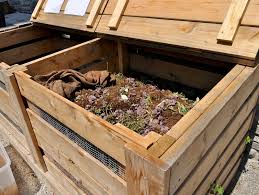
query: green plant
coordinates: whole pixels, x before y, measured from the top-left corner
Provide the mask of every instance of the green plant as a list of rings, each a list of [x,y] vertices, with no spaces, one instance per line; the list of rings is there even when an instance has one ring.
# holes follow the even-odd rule
[[[224,188],[219,184],[213,183],[211,187],[211,193],[215,195],[223,195],[224,193]]]
[[[247,144],[249,144],[253,141],[252,140],[250,136],[247,136],[245,140],[246,145]]]
[[[182,104],[178,102],[177,101],[178,109],[178,110],[181,115],[185,115],[188,111],[188,109]]]

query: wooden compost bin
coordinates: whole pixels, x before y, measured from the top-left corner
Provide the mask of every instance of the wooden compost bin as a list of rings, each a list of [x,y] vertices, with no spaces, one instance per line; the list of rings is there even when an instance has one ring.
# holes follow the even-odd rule
[[[61,194],[83,194],[89,192],[93,194],[204,194],[209,192],[211,184],[215,183],[226,187],[238,168],[246,144],[245,140],[254,115],[254,109],[258,99],[258,84],[259,76],[256,58],[258,53],[258,20],[258,0],[252,0],[248,6],[242,1],[235,2],[218,0],[209,2],[197,1],[162,1],[109,0],[105,5],[104,14],[100,17],[96,30],[101,38],[91,40],[32,62],[21,70],[11,68],[14,72],[22,96],[27,102],[25,106],[32,126],[31,136],[36,136],[35,143],[42,151],[47,168],[46,177],[54,182]],[[135,71],[155,76],[205,91],[206,95],[175,125],[163,136],[153,132],[143,137],[120,124],[113,125],[33,81],[30,77],[68,68],[82,71],[107,69],[112,72],[126,72]],[[67,28],[82,30],[72,24],[69,17],[64,20],[57,14],[58,24],[48,17],[43,20],[44,13],[40,10],[37,24],[58,25],[63,21],[67,22]],[[240,25],[234,18],[232,27],[227,19],[237,13],[238,22],[245,15]]]
[[[65,51],[70,48],[83,42],[93,39],[96,35],[93,33],[100,18],[100,12],[103,11],[106,1],[98,2],[91,1],[86,13],[84,16],[72,16],[64,15],[64,7],[68,1],[64,2],[61,13],[57,15],[45,13],[43,10],[47,1],[39,1],[31,18],[32,23],[25,24],[17,26],[14,28],[7,28],[0,32],[0,118],[0,124],[2,128],[9,137],[11,142],[24,158],[29,159],[33,159],[41,169],[46,170],[43,158],[38,148],[36,139],[33,133],[31,133],[31,125],[22,100],[13,72],[18,70],[22,70],[31,64],[39,61],[46,56],[54,55],[60,51]],[[74,26],[78,30],[80,29],[81,34],[76,33],[74,29],[72,32]],[[51,21],[60,26],[52,27]],[[73,22],[73,27],[66,28],[68,26],[72,24]],[[47,17],[50,23],[45,23]],[[64,18],[66,19],[60,22],[60,18]]]

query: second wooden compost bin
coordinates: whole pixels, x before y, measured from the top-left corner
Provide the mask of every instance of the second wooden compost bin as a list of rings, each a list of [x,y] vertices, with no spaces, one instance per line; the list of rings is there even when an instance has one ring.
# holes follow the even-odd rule
[[[100,13],[102,12],[107,1],[97,2],[91,1],[85,15],[83,16],[76,16],[64,15],[64,8],[66,5],[67,1],[65,1],[60,14],[50,14],[43,11],[47,1],[39,1],[32,15],[31,22],[19,25],[15,27],[3,29],[0,33],[0,118],[0,125],[1,129],[10,139],[10,141],[25,159],[32,164],[36,163],[41,169],[46,170],[41,153],[39,150],[35,136],[31,131],[32,129],[28,116],[25,109],[24,102],[20,94],[13,72],[24,69],[32,63],[39,62],[46,56],[50,56],[73,47],[80,44],[95,38],[97,34],[94,34],[95,29],[100,18]],[[51,27],[51,22],[53,22],[59,26]],[[60,17],[65,20],[60,21]],[[78,34],[79,28],[80,30],[80,34]],[[46,22],[46,18],[48,18],[47,23]],[[73,26],[70,25],[72,21]]]
[[[109,0],[96,30],[102,38],[92,40],[43,58],[29,65],[22,71],[14,71],[21,94],[28,103],[27,112],[39,146],[42,149],[48,172],[57,184],[66,194],[80,194],[85,193],[102,194],[208,194],[213,183],[226,187],[235,173],[240,163],[242,155],[246,145],[245,141],[253,119],[258,96],[259,69],[256,63],[259,41],[258,37],[259,25],[253,18],[258,18],[258,0],[251,1],[248,7],[240,26],[237,21],[235,36],[230,32],[233,37],[223,36],[225,31],[221,31],[221,26],[227,26],[224,30],[228,30],[228,16],[234,13],[240,13],[235,11],[236,2],[216,0],[209,3],[198,1],[193,1],[190,8],[190,1],[138,1],[134,0],[124,1]],[[48,73],[55,70],[61,70],[67,68],[75,69],[84,72],[88,70],[108,70],[112,72],[128,72],[135,71],[163,78],[171,82],[176,82],[194,88],[206,91],[206,95],[175,125],[163,137],[153,131],[144,137],[119,124],[113,125],[42,86],[31,79],[35,75]],[[186,6],[193,11],[191,16]],[[213,15],[215,8],[219,14]]]

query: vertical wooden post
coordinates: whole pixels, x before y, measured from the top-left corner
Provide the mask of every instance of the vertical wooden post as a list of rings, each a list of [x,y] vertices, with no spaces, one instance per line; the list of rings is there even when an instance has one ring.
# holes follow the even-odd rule
[[[129,61],[128,56],[128,50],[126,44],[121,42],[122,41],[118,41],[118,58],[119,72],[124,74],[128,72]]]
[[[47,171],[45,163],[37,142],[36,137],[35,135],[28,115],[21,95],[15,77],[13,73],[7,70],[3,73],[5,74],[5,78],[6,84],[10,99],[14,107],[14,109],[18,114],[21,127],[23,131],[23,135],[24,135],[33,158],[38,167],[42,169],[44,172]]]
[[[165,163],[158,158],[154,157],[145,149],[134,144],[128,144],[125,146],[126,168],[126,172],[127,190],[129,195],[168,195],[169,191],[170,169],[169,165]]]

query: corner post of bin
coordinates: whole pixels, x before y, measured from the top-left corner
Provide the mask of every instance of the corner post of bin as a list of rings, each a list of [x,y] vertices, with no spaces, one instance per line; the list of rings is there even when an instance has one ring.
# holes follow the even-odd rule
[[[217,39],[218,43],[221,43],[232,44],[237,33],[239,27],[242,21],[242,19],[245,13],[247,8],[250,1],[251,0],[232,0],[231,4],[228,10],[227,14],[225,18],[218,34]]]
[[[164,195],[168,195],[169,193],[170,172],[170,168],[168,164],[164,162],[160,159],[152,155],[144,148],[132,143],[125,144],[126,171],[127,191],[129,195],[136,194],[149,194]]]
[[[129,0],[118,0],[117,4],[116,5],[115,9],[108,24],[108,27],[111,29],[116,30],[118,28],[119,24],[119,23],[124,12],[127,6]]]
[[[15,77],[14,72],[19,71],[25,71],[26,67],[21,66],[17,66],[16,68],[15,64],[12,69],[4,71],[7,88],[10,98],[11,102],[12,101],[19,118],[18,120],[20,121],[22,130],[31,153],[34,161],[37,166],[43,171],[47,171],[43,156],[41,152],[35,135],[28,115],[25,106],[24,102],[17,83]]]
[[[98,16],[98,14],[99,14],[104,2],[104,0],[95,0],[95,1],[88,17],[86,22],[86,26],[89,28],[93,28],[94,25]]]
[[[39,0],[31,16],[31,20],[32,20],[36,19],[39,14],[40,11],[45,1],[46,0]]]

